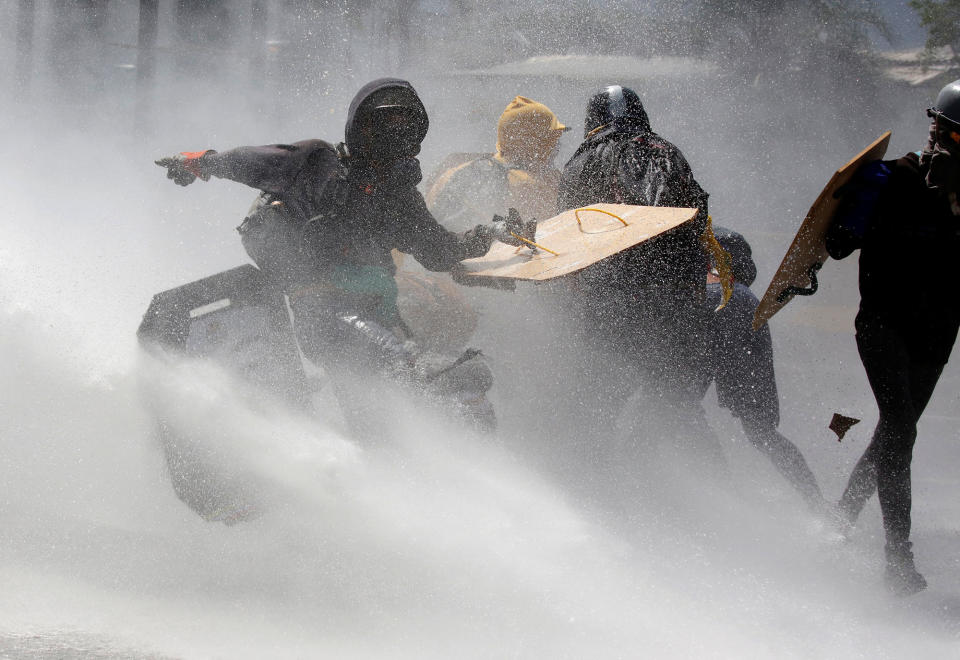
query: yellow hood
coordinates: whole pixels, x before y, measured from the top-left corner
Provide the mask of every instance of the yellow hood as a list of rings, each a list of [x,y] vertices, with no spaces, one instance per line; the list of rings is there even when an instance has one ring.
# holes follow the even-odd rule
[[[498,126],[497,157],[512,165],[523,167],[543,167],[549,165],[560,137],[568,128],[559,122],[555,114],[546,106],[523,96],[517,96],[508,105],[499,119]]]

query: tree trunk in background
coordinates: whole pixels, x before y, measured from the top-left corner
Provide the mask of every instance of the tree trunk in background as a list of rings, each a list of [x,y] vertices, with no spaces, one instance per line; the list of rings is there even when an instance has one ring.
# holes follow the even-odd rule
[[[35,12],[35,0],[20,0],[17,16],[16,47],[16,66],[17,96],[23,99],[28,95],[31,84],[33,69],[33,43]]]
[[[236,8],[223,0],[177,0],[174,5],[176,40],[179,46],[175,55],[177,72],[199,77],[215,79],[221,74],[225,63],[230,60],[231,41],[235,34],[233,28],[233,18]]]
[[[158,30],[158,0],[140,0],[140,8],[138,38],[137,69],[137,95],[135,115],[136,131],[141,134],[147,133],[152,129],[153,121],[152,103],[156,63],[156,45]]]
[[[76,4],[81,14],[78,26],[82,46],[80,51],[87,70],[81,79],[82,88],[80,91],[85,103],[94,107],[101,102],[105,90],[109,67],[106,42],[107,8],[110,0],[78,0]]]
[[[258,119],[264,114],[266,97],[268,87],[266,79],[266,42],[268,19],[268,9],[266,0],[252,0],[251,11],[251,25],[249,51],[249,81],[251,105],[251,110]]]
[[[413,50],[411,25],[413,12],[417,4],[417,0],[397,0],[396,5],[397,16],[396,29],[398,60],[398,73],[405,71],[411,62],[411,55]],[[420,35],[421,39],[428,41],[432,39],[433,35]],[[421,48],[427,43],[420,43]]]
[[[76,5],[68,0],[56,0],[51,7],[51,35],[45,50],[45,59],[53,76],[53,81],[56,86],[56,93],[69,102],[74,100],[79,69],[79,43],[76,27]]]

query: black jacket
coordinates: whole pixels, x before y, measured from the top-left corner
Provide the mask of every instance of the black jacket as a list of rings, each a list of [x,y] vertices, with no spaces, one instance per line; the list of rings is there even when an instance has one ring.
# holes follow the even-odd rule
[[[447,231],[430,214],[417,187],[421,177],[418,160],[411,157],[398,162],[389,172],[378,169],[358,155],[350,155],[345,147],[336,147],[322,140],[306,140],[297,143],[237,148],[204,156],[202,165],[205,173],[239,182],[268,193],[281,202],[303,227],[303,246],[315,272],[303,276],[304,280],[322,279],[339,266],[372,266],[396,272],[389,250],[394,248],[411,255],[429,270],[448,271],[462,259],[485,255],[492,241],[490,230],[482,225],[461,235]],[[347,124],[347,136],[353,136],[357,109],[362,107],[363,98],[383,88],[410,85],[402,81],[388,79],[368,84],[353,102]]]
[[[594,277],[606,286],[627,289],[640,285],[702,286],[706,273],[707,258],[700,244],[700,237],[707,224],[707,194],[694,179],[690,166],[678,148],[643,125],[628,122],[611,124],[586,139],[565,166],[558,199],[559,211],[588,206],[595,203],[609,203],[696,208],[700,211],[694,223],[604,261],[599,268],[588,269],[587,278]]]
[[[960,303],[957,299],[956,262],[960,249],[960,216],[953,215],[946,196],[926,186],[926,172],[915,152],[897,160],[879,162],[861,169],[848,191],[827,237],[827,250],[833,258],[843,258],[855,249],[861,248],[859,280],[861,300],[856,322],[858,334],[889,330],[899,333],[914,359],[932,363],[946,363],[960,327]]]

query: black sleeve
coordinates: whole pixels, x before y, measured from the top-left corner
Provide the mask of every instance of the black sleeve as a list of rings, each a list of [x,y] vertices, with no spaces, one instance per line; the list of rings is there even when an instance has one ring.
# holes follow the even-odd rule
[[[881,198],[888,186],[892,171],[889,163],[882,161],[876,161],[860,168],[851,180],[838,191],[841,200],[825,238],[827,252],[833,259],[842,259],[861,247],[868,227],[873,222],[876,212],[882,207]]]
[[[861,246],[861,242],[858,236],[849,230],[848,226],[838,223],[836,223],[830,226],[825,237],[825,246],[828,254],[831,258],[839,260],[845,258]]]
[[[394,197],[393,203],[395,206],[394,219],[398,224],[399,229],[396,242],[397,249],[412,256],[427,269],[433,271],[448,271],[462,260],[482,256],[487,253],[493,240],[492,233],[489,227],[481,225],[461,234],[448,231],[430,214],[422,196],[414,187]]]
[[[244,146],[221,152],[208,154],[201,159],[204,172],[217,177],[232,180],[263,191],[278,194],[286,192],[301,174],[310,164],[315,153],[322,149],[331,149],[330,145],[320,140],[309,140],[290,144],[279,144],[260,146]]]

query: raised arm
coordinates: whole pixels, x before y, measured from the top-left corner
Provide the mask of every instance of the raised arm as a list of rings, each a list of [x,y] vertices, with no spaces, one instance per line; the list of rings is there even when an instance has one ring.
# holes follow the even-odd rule
[[[279,194],[285,192],[301,174],[309,167],[318,151],[333,149],[328,143],[320,140],[308,140],[289,144],[279,144],[260,146],[244,146],[221,152],[210,150],[199,152],[186,152],[176,156],[155,161],[159,165],[168,169],[167,176],[180,185],[187,185],[199,178],[207,180],[212,176],[231,180],[267,192]]]

